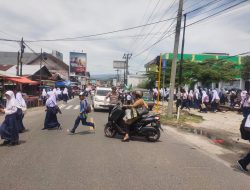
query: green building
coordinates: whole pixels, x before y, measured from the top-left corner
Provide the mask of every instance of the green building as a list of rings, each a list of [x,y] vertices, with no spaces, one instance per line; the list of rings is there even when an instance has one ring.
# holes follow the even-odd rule
[[[210,59],[217,59],[219,60],[224,59],[234,63],[236,65],[236,69],[240,69],[241,61],[241,56],[230,56],[229,54],[211,53],[206,53],[202,54],[184,54],[182,59],[197,62],[201,62]],[[245,89],[245,81],[242,80],[240,76],[236,76],[235,80],[233,80],[229,82],[224,82],[222,81],[217,84],[211,84],[211,87],[214,88],[225,88],[229,89],[234,88],[241,89]],[[156,58],[145,64],[146,72],[157,72],[157,67],[158,69],[157,62],[157,58]],[[171,60],[172,60],[173,56],[173,53],[164,53],[160,56],[162,56],[162,59]],[[181,54],[178,54],[178,60],[179,62],[181,58]],[[247,86],[249,86],[248,83]],[[197,84],[200,85],[202,84]]]

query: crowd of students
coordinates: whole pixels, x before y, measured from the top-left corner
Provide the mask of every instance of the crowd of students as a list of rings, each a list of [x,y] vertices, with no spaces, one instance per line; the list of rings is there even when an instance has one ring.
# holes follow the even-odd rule
[[[12,91],[8,91],[5,93],[6,101],[6,106],[2,105],[1,104],[0,113],[5,114],[5,118],[3,122],[0,127],[0,133],[1,137],[4,141],[2,145],[11,145],[13,146],[19,144],[19,134],[26,130],[23,123],[23,119],[27,108],[25,101],[22,96],[22,94],[19,90],[16,94]],[[66,102],[69,98],[68,88],[65,88],[62,92],[59,88],[55,89],[56,88],[47,90],[43,89],[41,96],[45,106],[46,116],[45,114],[44,126],[41,130],[57,129],[61,129],[61,125],[57,118],[57,114],[62,112],[61,111],[56,102],[62,100]],[[94,123],[87,122],[87,116],[91,109],[89,104],[87,100],[88,92],[81,92],[79,96],[80,100],[80,113],[77,117],[74,123],[74,127],[68,132],[74,133],[81,120],[83,125],[87,125],[95,127]]]
[[[200,112],[208,113],[206,112],[210,109],[213,112],[217,112],[219,108],[219,105],[226,105],[226,104],[231,107],[235,107],[237,104],[239,108],[242,108],[243,102],[247,93],[247,91],[243,91],[239,90],[238,91],[232,90],[228,91],[224,90],[213,89],[209,89],[195,88],[197,89],[187,91],[183,89],[179,90],[181,91],[176,94],[177,103],[177,107],[181,106],[181,109],[186,108],[188,109],[192,108],[196,109],[200,109]],[[239,109],[240,111],[243,109]]]
[[[246,91],[237,90],[233,89],[229,90],[224,89],[218,90],[220,89],[212,89],[202,88],[198,87],[198,88],[188,90],[182,89],[178,92],[174,94],[174,98],[176,101],[176,106],[178,109],[179,105],[181,109],[185,109],[184,108],[188,109],[192,108],[196,109],[200,109],[200,113],[201,112],[207,113],[208,110],[211,110],[213,112],[217,112],[219,108],[219,105],[227,105],[231,107],[235,107],[236,106],[240,107],[242,106],[242,102],[244,98],[244,93],[246,93]],[[161,88],[159,92],[159,100],[164,101],[168,101],[169,95],[169,89],[167,88]],[[154,100],[156,101],[158,97],[158,89],[154,88],[151,91],[153,95]]]
[[[68,89],[66,86],[62,91],[60,88],[48,89],[46,92],[46,89],[43,89],[42,91],[41,98],[43,102],[43,104],[44,106],[47,99],[48,98],[50,93],[53,92],[54,95],[55,93],[56,100],[59,101],[64,100],[62,101],[67,102],[69,99],[74,98],[75,93],[73,89],[72,90],[68,90]]]

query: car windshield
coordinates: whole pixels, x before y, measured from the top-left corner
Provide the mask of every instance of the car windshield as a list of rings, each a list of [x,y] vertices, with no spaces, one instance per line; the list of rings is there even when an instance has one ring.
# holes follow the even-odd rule
[[[107,90],[97,90],[96,95],[101,96],[105,96],[111,91]]]

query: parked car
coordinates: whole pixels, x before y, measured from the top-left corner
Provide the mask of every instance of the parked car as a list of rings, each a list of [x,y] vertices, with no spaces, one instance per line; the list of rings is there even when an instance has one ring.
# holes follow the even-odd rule
[[[111,92],[111,88],[101,87],[97,87],[96,90],[93,100],[93,107],[94,111],[99,110],[106,110],[110,109],[106,106],[103,105],[108,105],[109,103],[109,97],[107,100],[106,97],[109,92]]]

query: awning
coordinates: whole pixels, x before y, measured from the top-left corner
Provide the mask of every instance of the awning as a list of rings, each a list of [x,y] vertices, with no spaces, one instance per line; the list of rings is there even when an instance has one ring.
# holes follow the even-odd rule
[[[13,82],[24,84],[36,85],[40,83],[37,83],[39,82],[33,81],[25,77],[17,77],[19,78],[13,77],[9,77],[5,79],[12,81]]]

